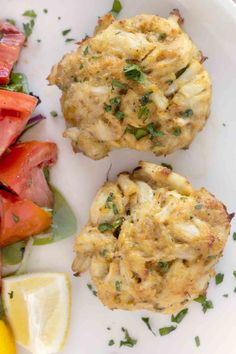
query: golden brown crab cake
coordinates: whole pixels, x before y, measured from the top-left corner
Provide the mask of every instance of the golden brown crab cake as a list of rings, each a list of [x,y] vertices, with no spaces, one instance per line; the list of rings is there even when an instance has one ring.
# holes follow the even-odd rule
[[[145,162],[140,162],[139,167],[132,173],[123,173],[119,175],[116,181],[106,183],[97,193],[91,207],[89,222],[81,231],[77,238],[75,245],[76,255],[73,264],[73,271],[79,273],[89,270],[97,290],[98,296],[104,305],[112,309],[124,309],[128,310],[143,309],[158,311],[165,313],[175,313],[183,308],[192,300],[200,295],[205,293],[211,277],[215,274],[214,267],[221,256],[230,230],[230,222],[232,215],[228,215],[226,207],[204,188],[197,190],[183,177],[173,172],[168,168]]]
[[[211,82],[207,73],[202,64],[203,57],[189,37],[180,26],[178,13],[174,12],[166,19],[153,15],[141,15],[131,18],[117,21],[109,14],[100,19],[93,37],[88,38],[81,42],[77,50],[65,56],[60,63],[54,66],[49,77],[49,82],[58,86],[63,92],[61,103],[67,126],[64,136],[71,138],[74,151],[81,151],[88,156],[94,159],[101,159],[114,149],[127,147],[138,150],[151,151],[157,155],[168,154],[178,149],[188,147],[195,136],[203,127],[209,114],[211,99]]]

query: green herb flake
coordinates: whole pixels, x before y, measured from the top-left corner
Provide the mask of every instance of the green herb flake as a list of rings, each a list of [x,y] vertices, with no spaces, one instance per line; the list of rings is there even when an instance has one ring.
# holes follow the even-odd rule
[[[27,40],[31,35],[32,34],[35,23],[33,19],[28,23],[23,23],[23,30],[26,37]]]
[[[119,13],[120,13],[122,9],[122,5],[120,1],[121,0],[115,0],[113,1],[113,5],[111,11],[111,12],[114,17],[117,17]]]
[[[116,281],[115,284],[116,291],[119,292],[121,291],[121,281]]]
[[[111,112],[112,110],[112,106],[107,104],[108,103],[104,103],[104,108],[105,112]]]
[[[115,343],[113,339],[111,339],[110,341],[109,339],[108,346],[113,346]]]
[[[213,304],[211,300],[207,300],[205,295],[201,295],[197,298],[193,300],[201,304],[202,305],[202,309],[205,314],[208,311],[206,310],[212,309],[214,308]]]
[[[160,269],[163,273],[167,273],[169,269],[169,264],[170,263],[161,261],[159,262],[158,263],[158,268],[160,268]]]
[[[24,74],[20,73],[16,73],[12,72],[10,77],[10,81],[8,85],[0,85],[0,88],[4,90],[12,91],[16,92],[20,92],[24,93],[29,94],[28,82],[26,77]]]
[[[181,128],[177,127],[175,128],[174,128],[173,133],[174,137],[175,135],[176,137],[181,135]]]
[[[159,329],[159,333],[162,337],[163,336],[167,335],[173,331],[178,327],[175,326],[172,326],[168,327],[164,327]]]
[[[115,113],[115,117],[119,120],[123,120],[125,116],[124,112],[120,111],[118,111]]]
[[[46,15],[48,12],[48,10],[47,9],[43,9],[43,11]]]
[[[161,166],[165,167],[171,170],[172,172],[173,168],[172,165],[171,165],[167,163],[161,163]]]
[[[106,223],[101,223],[103,224],[99,224],[98,229],[100,232],[104,233],[104,232],[113,230],[112,224]]]
[[[118,208],[117,208],[116,204],[113,203],[112,205],[112,209],[114,214],[115,215],[119,214]]]
[[[34,10],[29,10],[25,11],[22,15],[23,16],[32,18],[36,18],[37,16],[37,15]]]
[[[5,317],[5,312],[3,303],[2,298],[0,295],[0,320],[3,320]]]
[[[233,235],[233,240],[236,241],[236,232],[234,232]]]
[[[89,52],[89,47],[88,46],[84,49],[83,53],[85,57]]]
[[[113,79],[112,82],[112,90],[114,90],[116,88],[126,91],[127,91],[127,85],[117,80]]]
[[[64,41],[67,43],[74,41],[76,40],[73,38],[68,38]]]
[[[173,80],[168,80],[167,79],[166,84],[171,85],[173,82]]]
[[[153,93],[153,91],[150,91],[148,92],[139,99],[140,102],[142,106],[144,106],[151,102],[151,99],[150,98]]]
[[[111,99],[110,100],[111,105],[118,106],[119,106],[121,102],[121,98],[118,96],[116,97],[114,97]]]
[[[51,111],[50,114],[53,118],[57,117],[58,115],[59,114],[55,111]]]
[[[236,271],[233,271],[233,274],[236,279]]]
[[[178,323],[179,324],[184,318],[187,314],[188,313],[188,309],[187,308],[182,310],[175,316],[173,314],[171,317],[171,321],[175,323]]]
[[[200,340],[199,336],[197,336],[194,338],[196,346],[199,347],[200,345]]]
[[[234,293],[236,293],[236,286],[234,289]]]
[[[155,138],[153,137],[160,137],[165,135],[163,131],[158,130],[154,123],[149,123],[146,128],[147,128],[147,130],[151,136],[151,137]]]
[[[223,294],[223,297],[228,298],[229,295],[227,294]]]
[[[13,299],[14,293],[15,292],[11,291],[8,293],[10,299]]]
[[[40,43],[41,43],[41,39],[37,39],[37,42]]]
[[[193,110],[191,109],[186,109],[185,111],[181,112],[180,111],[180,115],[184,118],[188,118],[193,116]]]
[[[175,73],[176,79],[178,78],[185,72],[189,65],[187,65],[187,66],[181,69]]]
[[[6,19],[7,22],[14,26],[16,25],[16,21],[13,19]]]
[[[137,81],[138,83],[143,84],[145,81],[145,76],[141,69],[138,65],[134,64],[127,64],[123,69],[125,77],[129,80]]]
[[[112,192],[110,192],[107,198],[105,205],[105,207],[110,209],[111,207],[110,208],[110,204],[113,200],[113,197],[114,193]]]
[[[62,31],[62,35],[65,36],[71,32],[71,29],[66,29]]]
[[[159,41],[163,41],[167,38],[167,34],[165,32],[161,32],[163,33],[160,33],[158,39]]]
[[[223,282],[224,278],[224,274],[222,273],[218,273],[217,275],[216,273],[215,280],[216,285],[221,284]]]
[[[148,118],[150,111],[147,106],[142,106],[138,112],[138,118],[140,119],[144,117],[144,121],[145,120]]]
[[[153,334],[154,335],[156,336],[156,334],[152,329],[151,325],[150,324],[150,318],[148,317],[143,317],[141,318],[144,323],[145,323],[148,328]]]
[[[12,218],[14,222],[15,223],[19,223],[20,219],[16,214],[12,214]]]
[[[137,340],[131,337],[129,334],[128,330],[122,327],[122,331],[123,331],[125,336],[124,340],[120,341],[120,347],[125,346],[129,347],[133,347],[137,344]]]

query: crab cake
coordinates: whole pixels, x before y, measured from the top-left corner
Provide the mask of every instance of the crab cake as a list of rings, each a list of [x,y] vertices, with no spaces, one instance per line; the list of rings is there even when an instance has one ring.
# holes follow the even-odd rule
[[[100,20],[93,37],[83,40],[76,51],[66,55],[59,64],[54,66],[49,77],[49,82],[58,86],[62,91],[61,104],[67,126],[64,136],[70,138],[75,152],[81,151],[92,159],[100,159],[107,155],[111,150],[125,147],[138,150],[151,151],[157,155],[169,154],[180,148],[187,148],[195,136],[203,127],[209,114],[211,99],[211,82],[207,72],[203,67],[202,62],[204,58],[180,25],[180,18],[178,12],[174,11],[170,15],[168,19],[153,15],[140,15],[132,18],[116,21],[111,14],[106,15]]]
[[[140,162],[139,167],[132,173],[121,173],[115,182],[108,182],[98,191],[91,208],[89,222],[81,231],[77,238],[75,245],[76,256],[73,263],[73,272],[80,273],[89,270],[93,281],[97,288],[97,294],[103,304],[112,309],[124,309],[129,310],[144,309],[166,313],[173,313],[182,309],[192,300],[200,295],[205,293],[210,279],[215,274],[214,267],[221,256],[230,230],[230,221],[233,215],[228,215],[226,207],[204,188],[197,190],[183,177],[173,172],[168,168],[145,162]]]

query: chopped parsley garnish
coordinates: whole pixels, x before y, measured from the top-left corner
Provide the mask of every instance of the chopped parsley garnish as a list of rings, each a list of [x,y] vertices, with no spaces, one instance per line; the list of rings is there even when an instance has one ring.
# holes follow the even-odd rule
[[[57,118],[58,114],[56,111],[52,111],[51,110],[50,115],[55,118],[56,116]]]
[[[121,281],[116,281],[115,284],[116,291],[119,292],[121,291]]]
[[[161,32],[163,33],[160,33],[158,40],[160,41],[164,41],[166,39],[167,35],[165,32]]]
[[[233,240],[236,241],[236,232],[234,232],[233,235]]]
[[[66,29],[62,31],[62,35],[65,36],[71,32],[71,29]]]
[[[40,43],[41,43],[41,39],[37,39],[37,42]]]
[[[165,167],[171,170],[173,170],[173,167],[169,164],[165,163],[161,163],[161,166]]]
[[[26,11],[21,15],[27,17],[36,18],[37,16],[37,15],[34,10],[28,10]]]
[[[108,209],[112,209],[115,216],[116,215],[119,213],[116,205],[113,201],[113,200],[114,195],[112,191],[107,198],[105,205],[106,208]]]
[[[99,224],[98,228],[100,232],[112,231],[116,230],[119,226],[120,227],[123,221],[123,219],[119,218],[121,219],[116,220],[115,222],[111,224],[109,223],[105,223]]]
[[[112,110],[112,106],[107,104],[108,103],[104,103],[104,110],[107,112],[111,112]]]
[[[148,317],[143,317],[141,318],[144,323],[145,323],[148,328],[153,334],[154,335],[156,336],[156,334],[152,329],[151,325],[150,324],[150,318]]]
[[[159,263],[158,261],[158,268],[162,271],[160,272],[167,273],[169,269],[169,264],[168,262],[164,262],[160,261]]]
[[[197,336],[194,338],[196,346],[199,347],[200,345],[200,340],[199,336]]]
[[[121,11],[122,9],[122,5],[120,1],[121,0],[114,0],[113,3],[113,5],[111,11],[112,15],[116,18]]]
[[[224,276],[224,274],[220,273],[218,273],[215,277],[215,281],[216,285],[217,285],[223,282]]]
[[[113,339],[111,339],[110,341],[109,339],[108,346],[113,346],[115,343]]]
[[[112,82],[112,90],[114,90],[116,88],[121,89],[125,91],[127,91],[127,85],[122,83],[123,82],[121,82],[117,80],[113,79]]]
[[[74,41],[76,40],[73,38],[68,38],[64,41],[67,43]]]
[[[203,208],[203,204],[199,204],[201,203],[195,205],[195,209],[199,210]]]
[[[117,208],[116,204],[113,203],[112,206],[112,208],[114,215],[117,215],[119,212]]]
[[[24,93],[29,94],[28,82],[26,77],[24,74],[20,73],[16,73],[12,72],[10,77],[10,81],[8,85],[0,85],[0,88],[4,90],[7,90],[16,92],[20,92]]]
[[[125,116],[124,112],[120,111],[118,111],[115,113],[115,117],[119,120],[123,120]]]
[[[89,47],[88,46],[84,49],[83,53],[85,57],[89,52]]]
[[[164,132],[157,129],[157,128],[154,123],[151,123],[147,125],[147,130],[151,136],[152,137],[159,137],[164,135]]]
[[[6,19],[7,22],[15,26],[16,25],[16,21],[13,19]]]
[[[202,309],[205,314],[208,311],[206,310],[212,309],[214,308],[213,304],[211,300],[207,300],[205,295],[201,295],[197,298],[193,300],[201,304],[202,305]]]
[[[144,137],[148,135],[148,133],[146,129],[138,128],[137,128],[134,134],[134,135],[137,140],[139,140]]]
[[[87,284],[88,289],[92,292],[94,296],[97,296],[97,291],[94,290],[92,284]]]
[[[236,279],[236,271],[233,271],[233,274]]]
[[[137,340],[131,337],[129,334],[128,330],[122,327],[122,331],[124,332],[125,336],[124,340],[120,341],[120,347],[125,346],[129,347],[133,347],[137,344]]]
[[[12,291],[8,293],[10,299],[13,299],[14,293],[13,291]]]
[[[234,293],[236,293],[236,286],[234,289]]]
[[[188,109],[182,112],[180,112],[180,114],[183,118],[187,118],[193,116],[193,110],[192,109]]]
[[[125,77],[129,80],[133,80],[138,82],[139,83],[143,84],[145,82],[145,78],[144,74],[139,66],[135,64],[127,64],[123,69]]]
[[[227,294],[223,294],[223,297],[228,298],[229,295]]]
[[[32,20],[28,23],[23,23],[23,30],[26,37],[27,40],[31,35],[32,34],[35,23],[34,19],[30,19]]]
[[[167,335],[173,331],[178,327],[175,326],[172,326],[168,327],[164,327],[159,329],[159,333],[162,337],[163,336]]]
[[[173,82],[173,80],[168,80],[165,82],[169,85],[171,85]]]
[[[5,317],[5,312],[2,300],[1,295],[0,298],[0,320],[4,319]]]
[[[146,105],[145,106],[141,106],[140,110],[138,112],[138,118],[140,119],[144,117],[144,121],[148,118],[150,111]]]
[[[144,106],[149,103],[151,102],[150,96],[153,94],[153,91],[151,91],[147,92],[144,96],[142,96],[139,100],[142,106]]]
[[[111,99],[110,100],[111,105],[118,106],[119,106],[121,102],[121,98],[119,97],[115,97]]]
[[[16,214],[12,214],[12,218],[14,222],[14,223],[18,223],[20,220],[20,219]]]
[[[185,72],[189,65],[187,65],[187,66],[181,69],[177,72],[175,74],[176,78],[178,78]]]
[[[188,313],[188,309],[187,308],[182,310],[175,316],[173,314],[171,317],[171,321],[179,324],[184,318],[187,314]]]
[[[43,9],[43,12],[47,14],[48,12],[48,10],[47,9]]]
[[[181,128],[177,127],[178,128],[174,128],[173,133],[174,136],[180,136],[181,134]]]

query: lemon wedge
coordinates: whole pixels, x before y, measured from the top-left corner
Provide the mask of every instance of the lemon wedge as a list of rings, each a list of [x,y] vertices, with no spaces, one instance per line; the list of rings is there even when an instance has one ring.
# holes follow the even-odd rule
[[[0,353],[3,354],[16,354],[16,348],[14,339],[12,334],[6,323],[2,320],[0,320]]]
[[[63,347],[68,331],[70,316],[70,296],[71,298],[70,283],[67,274],[61,273],[36,273],[34,274],[28,274],[20,276],[14,276],[3,279],[3,300],[7,318],[11,327],[17,343],[21,345],[34,354],[50,354],[57,353]]]

